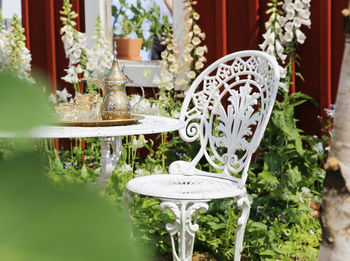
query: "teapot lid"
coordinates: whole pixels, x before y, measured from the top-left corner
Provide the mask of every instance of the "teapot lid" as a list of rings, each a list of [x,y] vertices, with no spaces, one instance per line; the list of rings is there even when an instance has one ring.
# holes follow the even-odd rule
[[[121,69],[118,62],[117,57],[117,53],[116,44],[114,47],[114,57],[113,61],[112,66],[108,74],[105,76],[104,81],[104,82],[108,83],[109,82],[115,82],[119,84],[124,84],[128,82],[128,78],[127,77]]]

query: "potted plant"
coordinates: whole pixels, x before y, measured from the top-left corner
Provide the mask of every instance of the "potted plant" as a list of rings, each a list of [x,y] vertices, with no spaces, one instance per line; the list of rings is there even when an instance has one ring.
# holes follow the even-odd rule
[[[151,49],[153,41],[154,35],[158,35],[160,38],[161,32],[161,24],[159,24],[160,16],[160,9],[155,3],[149,12],[141,5],[141,0],[137,0],[136,6],[132,4],[130,5],[124,0],[119,0],[120,8],[117,8],[114,4],[112,7],[112,15],[114,19],[113,25],[114,37],[113,41],[117,43],[118,57],[120,59],[142,60],[139,54],[142,47],[146,47],[147,50]],[[144,37],[142,24],[147,20],[151,23],[150,30],[150,35],[147,39]],[[120,32],[119,33],[115,33],[117,26]],[[131,38],[132,34],[138,38]],[[132,16],[128,16],[131,12]]]

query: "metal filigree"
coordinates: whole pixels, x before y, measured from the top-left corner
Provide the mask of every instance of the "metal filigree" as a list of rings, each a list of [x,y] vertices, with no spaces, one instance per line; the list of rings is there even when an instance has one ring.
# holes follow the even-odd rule
[[[180,119],[185,121],[186,127],[179,133],[185,141],[192,142],[198,138],[201,143],[201,149],[191,163],[193,169],[203,157],[216,169],[221,170],[223,178],[231,179],[244,184],[247,177],[247,172],[251,156],[259,144],[272,108],[277,91],[276,86],[278,79],[276,75],[277,65],[270,58],[259,52],[241,52],[241,55],[227,57],[207,68],[191,87],[187,94],[181,113]]]
[[[197,219],[198,211],[206,212],[209,207],[206,201],[198,202],[193,202],[181,200],[177,201],[163,201],[160,205],[161,210],[163,211],[167,208],[171,210],[175,217],[175,221],[173,224],[169,223],[166,224],[166,229],[170,234],[172,245],[173,260],[178,261],[191,261],[192,257],[195,234],[198,231],[199,227],[196,223]],[[176,238],[178,242],[178,252],[176,249]],[[196,216],[193,218],[194,214]]]
[[[238,207],[242,209],[240,217],[238,219],[236,235],[235,242],[235,247],[234,260],[237,261],[241,260],[241,254],[243,246],[244,233],[245,229],[248,219],[250,211],[250,204],[247,193],[246,195],[245,193],[244,195],[238,198],[237,203]]]
[[[96,182],[96,188],[100,190],[103,190],[107,185],[112,172],[115,168],[121,155],[122,150],[122,146],[121,137],[117,136],[118,137],[102,137],[100,138],[101,142],[101,169],[100,174]]]

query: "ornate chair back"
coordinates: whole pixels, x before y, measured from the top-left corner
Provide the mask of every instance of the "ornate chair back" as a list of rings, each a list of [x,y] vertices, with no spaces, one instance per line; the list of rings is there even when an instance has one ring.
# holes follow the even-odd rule
[[[200,149],[195,157],[191,162],[178,161],[171,163],[169,172],[173,174],[204,175],[227,179],[238,182],[240,186],[244,186],[247,178],[247,174],[252,155],[257,149],[267,125],[277,93],[279,78],[279,68],[275,58],[260,51],[243,51],[230,54],[216,61],[199,75],[188,90],[179,117],[187,124],[180,132],[180,136],[187,142],[193,142],[199,139],[200,143]],[[216,173],[197,168],[206,161],[214,168]]]

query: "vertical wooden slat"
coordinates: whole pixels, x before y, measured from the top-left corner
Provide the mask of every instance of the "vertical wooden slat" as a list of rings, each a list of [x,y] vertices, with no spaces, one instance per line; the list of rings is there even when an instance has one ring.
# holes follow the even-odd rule
[[[332,31],[332,0],[321,0],[323,3],[323,8],[320,8],[320,75],[321,79],[320,84],[320,91],[321,95],[320,100],[320,113],[323,114],[323,108],[329,108],[331,103],[332,93]]]
[[[29,10],[29,0],[21,0],[22,21],[22,26],[24,27],[25,31],[24,33],[26,38],[26,46],[30,51],[30,35]]]
[[[227,15],[226,0],[217,0],[216,7],[216,16],[217,20],[216,25],[216,53],[217,57],[221,57],[227,54]]]
[[[248,5],[248,15],[249,35],[249,49],[257,49],[258,47],[260,31],[260,27],[259,23],[260,17],[259,10],[260,6],[259,4],[259,0],[249,0]]]
[[[46,0],[45,3],[45,27],[46,37],[45,39],[47,48],[46,51],[47,58],[46,60],[47,72],[50,79],[52,86],[54,94],[55,93],[57,89],[57,84],[56,77],[57,79],[56,58],[56,47],[54,20],[54,0]]]

